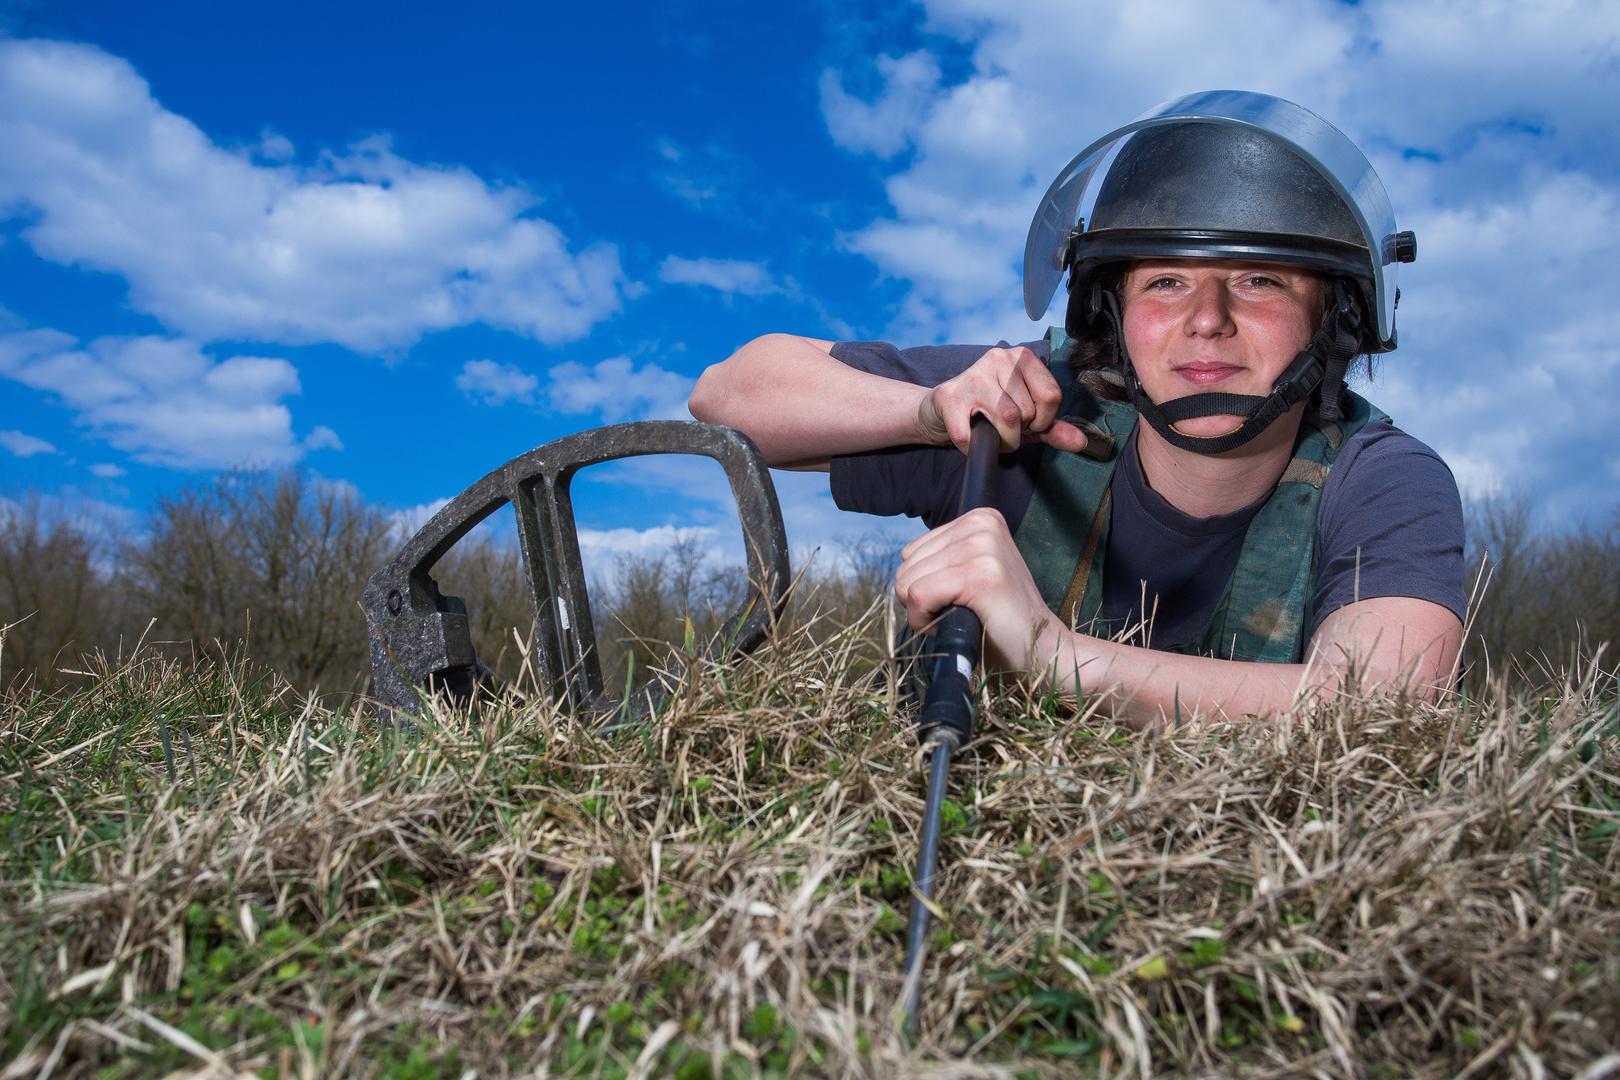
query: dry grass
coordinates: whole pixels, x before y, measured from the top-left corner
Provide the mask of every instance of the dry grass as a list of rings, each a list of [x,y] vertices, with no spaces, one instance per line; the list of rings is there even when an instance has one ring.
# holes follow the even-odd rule
[[[607,737],[546,709],[433,710],[414,735],[308,707],[238,662],[187,670],[153,657],[107,670],[73,696],[6,701],[0,727],[0,1021],[13,1075],[77,1076],[263,1070],[309,1074],[888,1075],[1606,1075],[1620,1067],[1620,726],[1613,678],[1590,663],[1552,697],[1421,704],[1354,700],[1255,727],[1183,730],[1149,741],[1015,687],[997,692],[953,775],[934,937],[916,1039],[904,1040],[893,1015],[923,782],[913,738],[881,673],[860,660],[884,634],[877,617],[812,649],[792,633],[736,668],[685,674],[661,717]]]

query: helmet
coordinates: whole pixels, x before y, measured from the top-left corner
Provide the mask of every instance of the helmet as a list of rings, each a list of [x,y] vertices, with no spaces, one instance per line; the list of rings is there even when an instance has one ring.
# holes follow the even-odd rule
[[[1343,134],[1307,110],[1281,99],[1249,92],[1217,91],[1187,96],[1162,106],[1086,148],[1053,182],[1032,224],[1025,252],[1025,302],[1030,318],[1042,318],[1064,270],[1069,274],[1068,330],[1078,337],[1106,318],[1113,326],[1134,405],[1169,442],[1197,452],[1216,454],[1243,444],[1298,402],[1314,396],[1324,419],[1338,419],[1344,370],[1357,352],[1386,352],[1395,348],[1396,264],[1416,258],[1414,234],[1397,232],[1385,189],[1364,156]],[[1234,259],[1290,263],[1318,270],[1331,278],[1333,301],[1318,333],[1266,397],[1201,393],[1160,406],[1148,400],[1133,372],[1119,327],[1118,299],[1108,287],[1111,267],[1142,257]],[[1177,421],[1216,413],[1244,416],[1240,429],[1216,438],[1195,438],[1173,430]],[[1080,215],[1089,197],[1089,222]]]

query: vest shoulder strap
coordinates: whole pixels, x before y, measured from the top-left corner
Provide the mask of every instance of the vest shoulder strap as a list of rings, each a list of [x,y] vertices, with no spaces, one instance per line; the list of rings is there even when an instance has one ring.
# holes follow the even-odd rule
[[[1096,399],[1081,387],[1068,366],[1073,344],[1059,327],[1049,330],[1051,349],[1048,365],[1064,394],[1059,415],[1087,431],[1088,451],[1078,454],[1044,447],[1031,501],[1014,539],[1047,606],[1072,624],[1088,593],[1096,592],[1098,600],[1089,615],[1100,605],[1101,568],[1110,522],[1108,495],[1121,442],[1133,429],[1138,414],[1126,403]]]

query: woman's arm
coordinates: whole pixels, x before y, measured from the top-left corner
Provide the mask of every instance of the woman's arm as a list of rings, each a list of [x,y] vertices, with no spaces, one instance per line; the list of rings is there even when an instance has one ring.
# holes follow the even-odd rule
[[[774,333],[751,341],[723,362],[707,368],[690,397],[689,408],[697,419],[735,426],[753,439],[771,466],[823,470],[831,457],[902,445],[955,445],[966,450],[972,414],[983,413],[999,428],[1004,452],[1016,449],[1024,438],[1036,438],[1075,452],[1084,447],[1084,433],[1055,417],[1062,392],[1039,356],[1026,347],[991,348],[964,372],[931,388],[862,372],[830,356],[833,342]]]
[[[1343,688],[1407,692],[1431,701],[1452,684],[1462,637],[1461,624],[1450,610],[1423,600],[1389,597],[1369,599],[1343,608],[1327,618],[1307,649],[1309,662],[1301,664],[1252,663],[1165,653],[1093,638],[1058,627],[1048,638],[1050,647],[1033,652],[1028,663],[1040,662],[1066,693],[1107,693],[1120,700],[1114,712],[1138,727],[1197,717],[1234,720],[1278,713],[1298,703],[1335,693]]]
[[[845,365],[830,355],[833,342],[773,333],[751,341],[726,360],[705,370],[691,396],[688,407],[696,419],[732,426],[746,433],[759,447],[768,464],[776,467],[826,470],[831,456],[928,441],[918,424],[919,406],[930,393],[929,388],[876,376]]]
[[[1373,598],[1345,606],[1324,619],[1308,648],[1308,664],[1249,663],[1167,653],[1102,640],[1067,629],[1044,604],[999,513],[979,510],[914,540],[905,548],[895,587],[914,629],[922,629],[950,604],[964,604],[981,616],[991,661],[1001,668],[1043,673],[1067,694],[1111,697],[1115,714],[1138,727],[1153,727],[1178,718],[1238,719],[1281,712],[1299,701],[1334,692],[1352,678],[1362,688],[1401,688],[1431,699],[1451,684],[1462,635],[1458,617],[1437,603],[1399,597]]]

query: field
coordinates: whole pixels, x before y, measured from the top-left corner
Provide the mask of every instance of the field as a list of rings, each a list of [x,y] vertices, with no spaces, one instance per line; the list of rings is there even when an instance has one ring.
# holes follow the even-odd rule
[[[675,664],[672,697],[654,720],[608,735],[542,706],[433,707],[413,732],[314,706],[244,659],[183,664],[156,654],[106,664],[69,690],[4,698],[0,720],[0,1014],[6,1077],[193,1074],[705,1076],[1081,1075],[1620,1076],[1620,711],[1600,653],[1543,692],[1495,688],[1438,706],[1354,697],[1259,724],[1183,727],[1152,739],[1114,726],[1094,702],[1063,704],[1016,685],[987,691],[977,739],[954,763],[934,931],[915,1033],[898,1025],[902,942],[924,781],[908,715],[873,647],[888,634],[877,614],[829,638],[793,631],[732,668]]]

